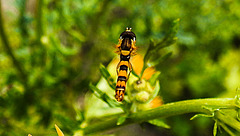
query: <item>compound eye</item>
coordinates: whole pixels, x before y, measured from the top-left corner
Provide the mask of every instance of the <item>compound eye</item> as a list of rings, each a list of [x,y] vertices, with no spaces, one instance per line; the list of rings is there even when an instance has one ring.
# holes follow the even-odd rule
[[[122,40],[123,39],[121,35],[120,37],[118,38]]]

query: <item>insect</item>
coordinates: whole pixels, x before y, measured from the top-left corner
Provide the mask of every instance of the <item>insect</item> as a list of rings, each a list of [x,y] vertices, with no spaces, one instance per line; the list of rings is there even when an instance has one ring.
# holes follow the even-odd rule
[[[116,53],[118,53],[120,56],[120,61],[117,66],[116,69],[118,77],[117,80],[116,88],[116,92],[115,96],[116,100],[120,102],[123,101],[126,87],[126,83],[132,70],[132,65],[129,60],[130,58],[130,56],[135,55],[136,49],[135,42],[136,44],[136,35],[133,33],[131,28],[125,28],[127,29],[123,32],[122,32],[120,36],[118,45],[116,45],[117,50]]]

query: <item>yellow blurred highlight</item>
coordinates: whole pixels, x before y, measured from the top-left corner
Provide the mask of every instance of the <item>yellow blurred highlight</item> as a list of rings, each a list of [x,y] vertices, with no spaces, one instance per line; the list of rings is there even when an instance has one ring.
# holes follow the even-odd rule
[[[142,79],[144,79],[149,80],[154,73],[156,73],[155,69],[152,67],[150,67],[146,69],[145,70],[143,74]]]
[[[132,60],[131,60],[133,68],[133,69],[137,75],[140,75],[141,72],[143,67],[143,57],[140,55],[137,55],[133,56]]]
[[[33,136],[30,134],[28,134],[28,136]]]
[[[163,102],[161,97],[159,96],[157,96],[157,97],[153,99],[150,103],[150,107],[152,108],[156,108],[164,104],[163,103]]]
[[[135,55],[132,60],[133,69],[137,75],[140,75],[141,72],[144,64],[143,59],[144,58],[140,55]],[[144,74],[143,72],[142,79],[144,79],[149,80],[154,73],[156,72],[154,68],[152,67],[148,67],[150,68],[145,69]]]
[[[84,134],[83,135],[83,130],[79,130],[75,132],[73,136],[83,136]]]
[[[55,128],[57,132],[58,136],[64,136],[63,132],[61,131],[59,127],[55,124]]]

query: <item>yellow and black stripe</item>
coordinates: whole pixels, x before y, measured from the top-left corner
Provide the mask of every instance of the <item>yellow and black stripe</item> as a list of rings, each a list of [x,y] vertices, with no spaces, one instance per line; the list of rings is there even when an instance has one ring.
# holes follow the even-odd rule
[[[119,40],[119,44],[115,47],[118,49],[117,52],[120,56],[120,61],[117,66],[116,70],[117,70],[118,77],[116,87],[116,93],[115,98],[120,102],[123,100],[126,86],[126,83],[130,74],[132,70],[132,66],[130,62],[129,63],[130,56],[135,54],[136,49],[135,45],[136,41],[136,37],[134,33],[131,31],[131,27],[130,29],[126,28],[126,31],[125,31],[121,34]],[[129,72],[128,70],[129,68]]]

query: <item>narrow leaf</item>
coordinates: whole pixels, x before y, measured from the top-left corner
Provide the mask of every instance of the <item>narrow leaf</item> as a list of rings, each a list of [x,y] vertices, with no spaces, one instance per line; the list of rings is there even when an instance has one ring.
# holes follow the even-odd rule
[[[67,55],[75,55],[78,51],[79,50],[78,47],[76,47],[70,48],[63,45],[62,44],[60,41],[61,40],[59,40],[53,36],[47,37],[50,38],[46,40],[50,40],[50,41],[56,50],[58,50],[61,54],[69,56]]]
[[[155,83],[156,85],[156,82],[159,77],[161,73],[162,72],[155,72],[157,73],[153,74],[149,80],[149,81],[152,87]]]
[[[126,115],[124,116],[122,116],[118,118],[117,125],[119,125],[123,124],[126,120],[128,116]]]
[[[199,117],[206,117],[210,118],[214,116],[213,115],[201,114],[197,114],[195,115],[189,119],[192,120]]]
[[[240,108],[236,109],[237,113],[237,118],[239,122],[240,120],[240,109],[238,109]]]
[[[159,50],[161,49],[169,46],[176,42],[177,38],[176,35],[179,27],[179,23],[180,19],[177,19],[173,21],[170,31],[165,36],[162,40],[160,40],[162,41],[155,44],[151,39],[147,52],[145,53],[144,60],[144,65],[145,67],[147,63],[151,58],[152,56],[156,56],[157,55]],[[167,57],[168,57],[172,54],[167,54],[166,58]],[[152,65],[154,65],[159,64],[155,62],[156,63]],[[157,61],[159,61],[158,59]]]
[[[235,97],[235,103],[238,105],[240,105],[240,87],[237,87]]]
[[[114,83],[114,79],[113,79],[108,71],[104,65],[100,64],[100,67],[99,68],[102,75],[105,79],[109,85],[112,89],[115,89],[116,84]]]
[[[222,132],[220,128],[223,128],[230,136],[235,136],[237,135],[233,133],[232,130],[229,129],[228,126],[223,123],[222,124],[219,120],[217,123],[219,124],[217,125],[218,127],[219,132],[220,131],[221,134]],[[220,127],[220,126],[221,126],[222,127]]]
[[[155,87],[150,99],[147,101],[149,102],[153,100],[158,94],[160,90],[160,85],[159,80],[157,80],[155,86]]]
[[[158,119],[154,119],[154,120],[147,121],[151,124],[152,124],[156,126],[165,128],[170,129],[170,126],[166,124],[163,120]]]
[[[213,136],[216,136],[217,134],[217,127],[218,129],[217,121],[215,121],[213,131]]]
[[[152,96],[154,99],[156,97],[160,90],[160,85],[159,80],[157,80],[155,85],[154,92]]]
[[[58,136],[64,136],[63,132],[61,131],[59,127],[55,124],[55,128],[57,132]]]
[[[170,31],[168,33],[161,42],[157,43],[156,46],[155,50],[158,50],[166,47],[172,45],[175,41],[176,43],[177,37],[175,37],[179,27],[179,23],[180,19],[177,19],[173,21]]]
[[[168,59],[172,54],[172,52],[170,52],[161,57],[155,60],[151,61],[152,62],[147,65],[149,66],[156,66]]]
[[[215,111],[214,116],[216,118],[222,122],[228,125],[233,128],[239,132],[240,132],[240,122],[236,119],[234,117],[230,116],[227,114],[220,111]]]
[[[120,107],[121,105],[121,104],[114,100],[110,98],[107,94],[103,92],[99,89],[90,83],[89,88],[90,86],[90,88],[93,92],[95,96],[99,98],[105,102],[111,107]]]
[[[154,43],[152,39],[151,38],[150,42],[147,52],[145,53],[144,60],[144,64],[148,61],[151,55],[151,51],[154,50]]]

